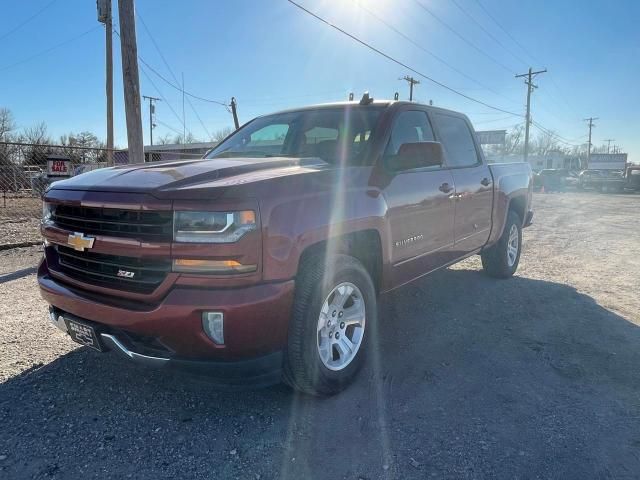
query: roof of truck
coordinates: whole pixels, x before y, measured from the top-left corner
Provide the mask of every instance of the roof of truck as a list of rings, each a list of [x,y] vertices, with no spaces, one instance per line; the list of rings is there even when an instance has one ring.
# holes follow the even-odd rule
[[[389,107],[393,105],[414,105],[427,108],[431,110],[437,110],[458,115],[465,115],[461,112],[460,112],[430,105],[401,100],[390,100],[384,99],[378,100],[374,100],[367,104],[364,104],[359,101],[345,101],[315,104],[299,107],[287,109],[266,114],[267,115],[287,113],[311,110],[327,109],[350,106],[356,107],[360,106],[364,108],[369,107]]]

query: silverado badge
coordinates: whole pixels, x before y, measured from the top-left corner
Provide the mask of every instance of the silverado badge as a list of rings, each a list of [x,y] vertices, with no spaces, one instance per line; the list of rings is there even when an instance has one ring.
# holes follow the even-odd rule
[[[67,244],[72,247],[77,251],[82,251],[92,248],[94,243],[95,238],[91,237],[85,237],[83,233],[76,232],[72,234],[69,234]]]

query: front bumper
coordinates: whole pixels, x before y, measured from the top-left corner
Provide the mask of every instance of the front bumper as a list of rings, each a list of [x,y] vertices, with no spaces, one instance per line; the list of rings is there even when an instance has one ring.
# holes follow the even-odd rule
[[[192,287],[173,287],[159,303],[151,305],[101,295],[78,289],[51,276],[44,261],[38,269],[38,280],[42,297],[58,311],[75,316],[98,325],[102,333],[115,334],[118,339],[120,332],[141,338],[149,339],[166,350],[172,362],[223,362],[244,361],[269,355],[283,350],[286,344],[288,326],[293,296],[294,280],[275,283],[268,283],[233,289],[208,289]],[[225,345],[218,345],[211,341],[202,328],[202,311],[219,311],[224,313]]]
[[[177,370],[207,377],[208,383],[229,387],[249,384],[255,387],[272,385],[280,382],[282,374],[282,351],[278,351],[262,356],[245,360],[228,361],[194,360],[176,358],[158,353],[141,353],[136,351],[127,338],[103,326],[50,307],[50,318],[52,323],[64,333],[68,333],[65,318],[85,324],[89,323],[98,330],[101,344],[107,350],[113,352],[122,358],[133,363],[149,368],[171,370]]]

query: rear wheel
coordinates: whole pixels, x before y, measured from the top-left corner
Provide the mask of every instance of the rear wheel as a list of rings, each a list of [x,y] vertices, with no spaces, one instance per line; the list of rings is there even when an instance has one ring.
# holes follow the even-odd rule
[[[521,228],[522,222],[519,216],[514,212],[510,210],[507,216],[506,224],[502,235],[496,244],[481,253],[482,264],[485,272],[492,277],[501,278],[507,278],[512,276],[517,269],[521,252],[522,240],[522,233]]]
[[[375,291],[371,278],[364,266],[355,258],[345,255],[335,255],[328,258],[317,256],[308,259],[302,266],[296,282],[296,291],[284,368],[284,381],[297,390],[314,395],[330,395],[339,392],[349,384],[363,363],[367,340],[366,329],[376,321],[377,311]]]

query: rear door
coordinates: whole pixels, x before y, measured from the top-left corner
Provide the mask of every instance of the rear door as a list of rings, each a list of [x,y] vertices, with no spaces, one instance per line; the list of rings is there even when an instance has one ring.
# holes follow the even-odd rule
[[[454,239],[453,225],[454,215],[454,202],[452,198],[455,190],[451,173],[448,169],[440,167],[426,167],[392,173],[383,191],[387,202],[392,244],[393,282],[396,287],[447,263],[451,258],[451,249]],[[403,110],[398,113],[393,122],[390,138],[384,156],[395,155],[402,144],[426,141],[434,141],[434,134],[426,112],[421,110]]]
[[[462,256],[483,246],[487,241],[490,233],[493,196],[493,179],[488,166],[483,162],[482,157],[479,153],[473,130],[466,118],[452,113],[438,112],[431,112],[431,116],[438,138],[442,142],[445,152],[445,163],[451,172],[455,186],[454,250],[458,255]]]

